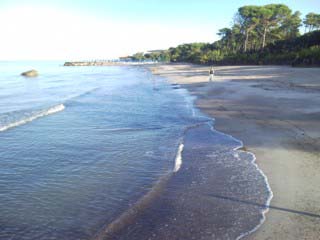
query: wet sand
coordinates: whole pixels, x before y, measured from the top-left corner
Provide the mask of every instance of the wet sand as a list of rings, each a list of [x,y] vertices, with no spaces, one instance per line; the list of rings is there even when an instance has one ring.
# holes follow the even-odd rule
[[[258,165],[266,175],[274,195],[267,214],[265,223],[255,232],[244,239],[319,239],[320,233],[320,81],[320,68],[294,68],[282,66],[231,66],[215,67],[215,82],[208,83],[208,67],[184,64],[180,65],[159,65],[151,68],[153,73],[166,77],[172,83],[188,89],[191,94],[197,96],[196,104],[202,111],[216,119],[215,128],[220,131],[229,134],[243,141],[245,149],[252,152],[256,155]],[[233,199],[222,198],[224,203]],[[244,200],[241,205],[247,205]],[[220,239],[216,236],[211,239]],[[198,220],[202,218],[200,213]]]

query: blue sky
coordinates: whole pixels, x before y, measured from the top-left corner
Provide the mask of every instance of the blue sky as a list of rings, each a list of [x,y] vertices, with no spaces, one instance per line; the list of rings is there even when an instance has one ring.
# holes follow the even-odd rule
[[[79,0],[31,0],[27,1],[19,0],[0,0],[0,28],[4,29],[5,37],[0,45],[1,59],[73,59],[96,58],[111,58],[136,52],[151,49],[167,48],[181,43],[194,42],[212,42],[218,39],[216,34],[218,29],[230,26],[233,17],[239,7],[246,5],[262,5],[272,3],[282,3],[287,5],[294,11],[298,10],[302,12],[303,16],[309,12],[317,12],[320,7],[320,0],[298,1],[270,1],[266,0],[254,1],[226,0],[222,1],[206,0]],[[27,30],[32,28],[31,32]]]

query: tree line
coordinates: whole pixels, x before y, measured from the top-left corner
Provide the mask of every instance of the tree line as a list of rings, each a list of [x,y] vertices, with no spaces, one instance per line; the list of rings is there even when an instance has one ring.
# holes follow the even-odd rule
[[[287,6],[283,4],[270,4],[262,6],[252,6],[254,5],[240,7],[234,17],[232,26],[229,28],[223,28],[217,33],[221,39],[213,43],[196,43],[184,44],[171,48],[167,50],[151,54],[147,54],[139,53],[132,56],[133,60],[154,60],[170,62],[185,62],[205,64],[281,64],[304,65],[320,65],[320,14],[312,13],[308,13],[303,20],[299,11],[294,12]],[[299,29],[303,23],[306,33],[300,37]]]

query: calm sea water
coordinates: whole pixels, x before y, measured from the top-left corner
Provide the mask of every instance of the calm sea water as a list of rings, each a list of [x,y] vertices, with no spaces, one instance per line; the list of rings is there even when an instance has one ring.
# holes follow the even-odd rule
[[[210,121],[192,107],[192,100],[183,89],[178,89],[141,67],[63,67],[61,62],[0,62],[0,239],[28,240],[33,239],[90,239],[109,223],[113,221],[151,189],[161,176],[173,171],[177,151],[187,128],[193,125]],[[230,163],[237,170],[233,157],[221,157],[223,152],[233,151],[238,142],[216,132],[205,139],[212,142],[220,155],[210,162],[218,160],[219,164],[230,169]],[[242,170],[241,174],[252,178],[244,188],[259,182],[255,191],[259,197],[263,191],[262,203],[267,196],[263,179],[255,167],[248,170]],[[32,68],[39,70],[40,76],[36,78],[23,78],[19,73]],[[262,209],[255,209],[261,218]],[[228,176],[228,184],[235,186]],[[210,147],[208,156],[214,152]],[[251,229],[243,229],[238,232],[245,232]]]
[[[192,116],[190,100],[184,97],[183,90],[175,90],[161,79],[151,79],[150,73],[141,68],[119,67],[86,67],[70,68],[64,67],[58,62],[1,62],[0,68],[0,239],[81,239],[90,237],[107,222],[123,211],[151,188],[158,177],[173,169],[175,156],[184,128],[195,120]],[[36,78],[25,78],[18,75],[31,67],[39,70],[40,76]]]

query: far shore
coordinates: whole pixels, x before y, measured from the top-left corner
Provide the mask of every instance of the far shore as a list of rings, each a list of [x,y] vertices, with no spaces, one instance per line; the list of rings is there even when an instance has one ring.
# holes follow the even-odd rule
[[[125,66],[146,65],[155,64],[155,62],[142,62],[136,61],[138,62],[132,61],[72,61],[68,62],[65,62],[63,66],[69,66],[67,67],[74,66]]]
[[[213,82],[209,84],[208,67],[188,64],[169,64],[151,66],[152,73],[165,77],[173,84],[178,84],[197,97],[196,104],[201,110],[216,119],[215,128],[220,131],[231,135],[243,141],[245,149],[256,155],[258,165],[266,175],[274,195],[264,224],[254,233],[245,238],[258,240],[271,239],[319,239],[320,233],[320,105],[320,68],[294,68],[287,66],[215,66],[215,77]]]

